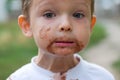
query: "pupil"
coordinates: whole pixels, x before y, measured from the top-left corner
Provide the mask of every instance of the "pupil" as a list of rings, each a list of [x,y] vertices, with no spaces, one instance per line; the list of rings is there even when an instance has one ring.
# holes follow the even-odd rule
[[[80,15],[79,13],[75,13],[74,16],[74,17],[78,17],[79,19]]]
[[[77,18],[81,18],[85,16],[84,15],[80,13],[74,13],[73,16]]]
[[[47,17],[50,17],[48,18],[52,17],[52,13],[48,13],[47,15],[46,13]]]

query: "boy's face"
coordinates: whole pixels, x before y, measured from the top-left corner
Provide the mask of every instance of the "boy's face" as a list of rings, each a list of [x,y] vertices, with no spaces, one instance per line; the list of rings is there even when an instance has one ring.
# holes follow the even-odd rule
[[[92,28],[95,22],[95,17],[93,16],[91,16],[91,9],[90,4],[91,6],[91,0],[33,0],[30,10],[30,21],[29,25],[27,25],[29,29],[27,29],[30,35],[32,34],[38,47],[41,51],[47,51],[47,52],[59,55],[67,55],[75,53],[81,51],[87,44],[89,40]],[[19,24],[21,24],[20,22]]]

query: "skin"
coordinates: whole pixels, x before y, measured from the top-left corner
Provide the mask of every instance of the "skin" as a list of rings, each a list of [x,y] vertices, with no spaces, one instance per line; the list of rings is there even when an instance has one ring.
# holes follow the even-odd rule
[[[73,54],[77,53],[84,49],[87,45],[89,41],[90,36],[94,25],[96,21],[96,17],[95,16],[91,16],[90,0],[47,0],[33,0],[33,2],[30,9],[30,21],[28,21],[24,15],[20,15],[18,19],[18,22],[22,31],[23,31],[24,35],[28,37],[33,37],[35,41],[38,48],[38,56],[36,60],[35,59],[36,64],[44,68],[53,72],[59,72],[63,73],[67,71],[69,69],[73,67],[78,64],[79,61],[75,58],[74,58]],[[55,4],[58,3],[60,4]]]

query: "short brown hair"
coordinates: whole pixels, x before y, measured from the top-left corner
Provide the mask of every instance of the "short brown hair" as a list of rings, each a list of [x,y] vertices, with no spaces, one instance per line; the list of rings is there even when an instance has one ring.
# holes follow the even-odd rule
[[[24,14],[29,21],[29,13],[30,7],[32,3],[32,0],[22,0],[22,10],[23,16]],[[94,10],[94,0],[91,0],[91,13],[93,16]]]

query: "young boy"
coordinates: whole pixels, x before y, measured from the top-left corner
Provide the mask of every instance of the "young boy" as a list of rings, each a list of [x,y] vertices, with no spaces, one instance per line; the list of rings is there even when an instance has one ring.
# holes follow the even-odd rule
[[[86,47],[88,43],[93,28],[96,21],[96,17],[93,15],[94,7],[94,0],[22,0],[22,5],[23,15],[19,15],[18,22],[22,31],[25,36],[29,37],[33,37],[35,41],[38,48],[38,54],[37,56],[32,58],[31,63],[28,64],[24,66],[11,75],[10,76],[7,80],[114,80],[114,77],[107,71],[101,67],[94,64],[88,62],[84,60],[78,55],[75,53],[78,53]]]

